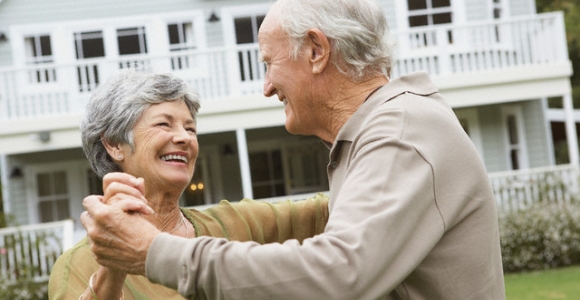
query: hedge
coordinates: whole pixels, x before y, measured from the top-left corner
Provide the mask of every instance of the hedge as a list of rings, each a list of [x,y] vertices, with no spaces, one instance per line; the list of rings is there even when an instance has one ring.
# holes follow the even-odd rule
[[[499,219],[501,248],[504,273],[544,269],[580,263],[580,202],[566,204],[554,204],[538,203],[526,209],[505,213],[500,212]]]

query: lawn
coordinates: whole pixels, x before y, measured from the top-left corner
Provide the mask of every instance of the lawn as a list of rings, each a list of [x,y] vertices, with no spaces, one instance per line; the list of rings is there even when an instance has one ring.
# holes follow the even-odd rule
[[[559,299],[573,300],[580,299],[580,266],[575,266],[539,271],[510,274],[505,274],[506,300],[544,300]]]

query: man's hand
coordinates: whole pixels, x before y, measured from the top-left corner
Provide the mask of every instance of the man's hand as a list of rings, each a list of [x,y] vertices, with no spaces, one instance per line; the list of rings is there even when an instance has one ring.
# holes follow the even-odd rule
[[[87,232],[91,245],[91,249],[95,256],[98,263],[104,266],[122,270],[128,273],[141,275],[145,275],[145,262],[148,250],[154,238],[161,233],[157,228],[142,217],[138,212],[151,210],[144,201],[131,196],[127,196],[117,199],[110,205],[104,204],[100,196],[88,196],[82,201],[86,211],[81,214],[81,221]]]

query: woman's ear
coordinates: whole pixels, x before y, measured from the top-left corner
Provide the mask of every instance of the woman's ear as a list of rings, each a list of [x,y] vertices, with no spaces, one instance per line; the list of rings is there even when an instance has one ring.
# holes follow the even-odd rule
[[[305,47],[307,48],[309,55],[308,59],[312,67],[312,72],[315,74],[323,73],[322,72],[326,67],[330,58],[330,43],[327,37],[321,30],[314,28],[307,31],[307,41]]]
[[[114,160],[120,161],[124,160],[124,152],[121,148],[119,144],[111,144],[108,140],[101,138],[101,140],[110,157]]]

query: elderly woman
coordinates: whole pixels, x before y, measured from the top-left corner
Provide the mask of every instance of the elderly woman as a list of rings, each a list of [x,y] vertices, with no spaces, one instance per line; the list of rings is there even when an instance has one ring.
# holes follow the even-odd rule
[[[142,216],[162,231],[188,238],[204,235],[214,236],[243,241],[253,240],[261,243],[282,242],[288,239],[302,240],[322,232],[328,217],[327,198],[319,195],[305,201],[271,204],[245,199],[238,203],[223,201],[218,205],[203,212],[178,207],[179,197],[188,185],[193,175],[198,149],[195,118],[199,107],[199,96],[181,80],[168,74],[157,74],[133,70],[122,70],[97,89],[89,101],[81,127],[83,148],[92,168],[103,180],[105,194],[102,198],[102,202],[116,204],[115,195],[122,193],[145,199],[154,212]],[[128,274],[115,268],[100,266],[91,253],[89,241],[85,238],[59,258],[52,271],[49,286],[49,299],[183,299],[176,291],[150,282],[146,277]]]

